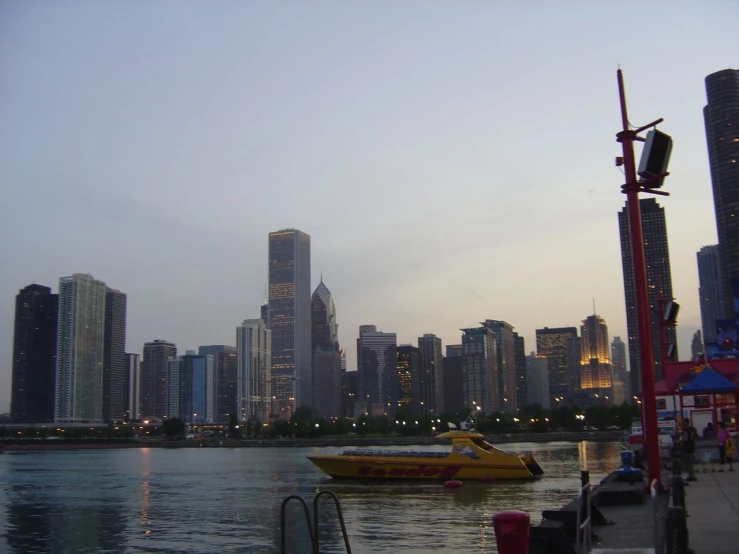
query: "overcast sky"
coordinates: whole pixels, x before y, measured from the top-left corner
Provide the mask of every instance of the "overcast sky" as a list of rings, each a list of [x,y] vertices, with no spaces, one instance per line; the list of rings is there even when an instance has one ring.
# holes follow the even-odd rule
[[[140,352],[145,341],[159,338],[174,341],[182,351],[206,344],[235,344],[235,328],[243,319],[257,317],[267,278],[267,233],[291,226],[311,234],[313,288],[322,273],[336,300],[341,344],[348,346],[348,367],[356,369],[355,341],[359,324],[374,324],[408,344],[427,331],[441,336],[445,344],[459,343],[459,330],[488,318],[506,320],[525,336],[527,352],[535,349],[535,328],[577,325],[596,308],[613,335],[627,336],[617,213],[623,206],[622,175],[612,162],[621,150],[614,137],[620,126],[615,70],[624,69],[632,124],[640,125],[662,116],[675,141],[667,186],[673,196],[658,200],[666,207],[674,290],[681,307],[679,332],[681,357],[690,357],[690,336],[699,325],[696,250],[717,240],[702,115],[705,75],[739,64],[735,6],[730,2],[654,3],[458,1],[350,2],[3,1],[0,10],[0,412],[9,411],[15,294],[32,281],[58,289],[58,277],[87,272],[128,294],[127,351]]]

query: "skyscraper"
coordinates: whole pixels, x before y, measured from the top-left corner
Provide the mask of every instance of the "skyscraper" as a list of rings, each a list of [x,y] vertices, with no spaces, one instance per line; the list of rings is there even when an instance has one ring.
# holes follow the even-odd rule
[[[410,409],[413,414],[420,414],[422,411],[420,388],[420,349],[412,345],[398,345],[397,350],[397,380],[398,384],[397,409],[404,408]],[[394,414],[396,410],[392,411],[388,410],[388,414]]]
[[[555,407],[560,403],[571,400],[571,379],[568,373],[567,340],[573,338],[577,338],[577,331],[576,327],[554,328],[546,328],[536,330],[537,353],[546,357],[548,361],[548,377],[551,405]]]
[[[613,371],[607,325],[603,318],[594,314],[583,320],[581,327],[581,355],[580,394],[586,393],[591,402],[613,404],[612,375]]]
[[[126,403],[126,412],[127,420],[132,421],[139,421],[141,416],[140,403],[141,371],[139,354],[133,353],[126,353],[126,390],[127,394]]]
[[[224,424],[229,422],[231,414],[238,415],[237,389],[238,385],[237,358],[237,347],[225,345],[199,346],[198,355],[205,356],[206,364],[206,423]]]
[[[528,403],[527,383],[527,366],[524,337],[520,336],[518,333],[514,332],[515,362],[516,391],[517,407],[520,409]]]
[[[168,386],[167,405],[168,418],[177,418],[188,424],[205,424],[207,415],[206,396],[206,364],[205,356],[200,356],[191,351],[187,351],[186,355],[170,357],[167,361],[168,375],[167,382]]]
[[[611,356],[613,367],[613,396],[615,405],[621,405],[626,399],[630,398],[627,377],[626,354],[626,344],[617,336],[613,338],[611,345]]]
[[[491,329],[482,326],[477,328],[462,329],[462,349],[463,393],[465,406],[473,410],[480,410],[485,413],[500,411],[498,386],[499,382],[497,367],[497,344],[495,334]]]
[[[671,299],[673,294],[665,215],[665,211],[654,198],[643,198],[640,202],[648,291],[649,311],[655,367],[655,380],[660,380],[662,375],[659,342],[659,326],[663,314],[658,314],[660,292],[664,299]],[[636,293],[630,243],[630,236],[627,212],[625,206],[618,215],[619,221],[627,324],[631,387],[632,393],[636,394],[641,391],[641,378],[637,315],[636,310]],[[675,357],[677,357],[677,344],[675,327],[664,329],[665,343],[675,345]]]
[[[298,230],[288,229],[269,233],[269,249],[268,326],[271,332],[272,380],[272,392],[275,396],[279,417],[288,420],[296,407],[312,405],[311,334],[310,244],[310,236]]]
[[[445,410],[444,405],[444,380],[442,346],[442,340],[434,334],[425,334],[417,339],[420,353],[420,377],[421,413],[441,413]]]
[[[11,418],[14,423],[38,423],[54,421],[54,406],[58,313],[59,298],[49,287],[33,284],[22,289],[16,298],[12,379]]]
[[[444,386],[443,393],[443,404],[445,412],[459,412],[465,410],[464,383],[463,363],[464,359],[463,355],[462,344],[458,345],[446,345],[446,355],[442,361],[443,370],[444,374],[443,379]]]
[[[702,336],[701,329],[695,331],[692,338],[691,345],[691,360],[696,361],[704,352],[704,342]]]
[[[363,413],[367,413],[371,415],[394,414],[397,405],[398,387],[396,367],[397,363],[397,337],[395,333],[388,333],[378,332],[375,325],[364,325],[359,327],[359,337],[357,341],[358,393],[358,399],[355,407]]]
[[[515,362],[515,342],[513,330],[513,326],[504,321],[492,320],[487,320],[481,324],[494,332],[497,345],[496,352],[497,357],[496,364],[498,379],[498,396],[497,403],[500,410],[510,414],[515,413],[517,409],[517,402]]]
[[[720,289],[723,296],[723,318],[733,318],[734,312],[731,285],[731,279],[739,278],[739,229],[736,223],[736,210],[739,199],[739,69],[725,69],[707,76],[705,82],[707,97],[707,105],[703,108],[715,209],[722,283]],[[708,332],[704,325],[704,333]]]
[[[279,399],[275,399],[274,405],[272,388],[274,381],[271,375],[271,370],[274,366],[271,362],[271,347],[273,343],[271,332],[261,318],[245,320],[237,329],[237,366],[238,370],[237,379],[237,401],[240,421],[257,420],[267,423],[275,410],[279,409]]]
[[[338,341],[338,326],[336,318],[336,310],[332,294],[321,279],[320,283],[312,295],[311,306],[312,337],[313,405],[315,415],[319,417],[338,417],[342,415],[342,354]]]
[[[169,358],[177,356],[177,348],[175,344],[167,341],[158,339],[144,344],[143,353],[143,360],[141,364],[141,394],[140,409],[142,418],[164,418],[167,414],[168,374],[167,362]]]
[[[541,405],[543,409],[550,409],[550,391],[548,363],[548,358],[543,355],[533,352],[526,358],[527,366],[527,403]]]
[[[126,402],[127,398],[126,383],[126,355],[125,351],[126,333],[127,296],[123,292],[108,288],[106,292],[103,370],[103,420],[108,421],[119,421],[123,419],[126,413]]]
[[[701,317],[701,324],[706,343],[715,343],[717,339],[716,330],[716,321],[723,318],[723,298],[722,275],[720,268],[719,253],[719,245],[703,246],[697,254],[699,285],[699,297]]]
[[[103,421],[103,368],[105,321],[106,285],[86,273],[60,278],[59,295],[59,309],[56,372],[55,419],[56,423],[98,423]]]

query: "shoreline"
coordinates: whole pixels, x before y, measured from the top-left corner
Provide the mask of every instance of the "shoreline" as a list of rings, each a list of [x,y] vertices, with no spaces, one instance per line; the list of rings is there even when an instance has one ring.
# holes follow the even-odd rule
[[[449,445],[450,440],[428,437],[379,437],[375,438],[345,437],[308,438],[230,439],[178,440],[152,439],[139,440],[133,439],[70,439],[66,440],[42,439],[13,439],[0,441],[6,452],[25,451],[148,448],[239,448],[262,447],[357,447]],[[620,431],[602,431],[600,432],[576,432],[530,433],[503,436],[495,435],[486,435],[486,440],[493,444],[499,444],[529,442],[539,443],[548,442],[579,442],[583,441],[602,442],[611,442],[620,440],[624,434]]]

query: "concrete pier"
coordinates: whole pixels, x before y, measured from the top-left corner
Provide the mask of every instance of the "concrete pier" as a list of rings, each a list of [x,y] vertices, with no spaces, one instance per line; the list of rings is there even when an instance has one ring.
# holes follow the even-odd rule
[[[686,490],[686,504],[688,515],[689,546],[698,554],[737,554],[739,550],[739,465],[735,464],[735,472],[728,472],[728,466],[725,473],[712,472],[707,466],[699,465],[697,475],[698,481],[692,482]],[[714,464],[714,468],[719,468],[718,464]],[[708,472],[704,473],[705,468]]]

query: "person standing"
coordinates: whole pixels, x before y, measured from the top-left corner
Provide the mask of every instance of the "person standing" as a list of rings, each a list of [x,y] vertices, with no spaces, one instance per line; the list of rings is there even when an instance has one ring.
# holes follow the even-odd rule
[[[725,422],[721,421],[719,424],[719,429],[717,435],[719,454],[719,458],[720,468],[717,472],[724,472],[723,466],[728,459],[729,471],[734,471],[732,461],[733,447],[728,430],[726,429]],[[726,451],[728,446],[731,446],[731,452]]]
[[[681,440],[683,455],[683,459],[688,476],[686,481],[698,481],[695,475],[694,462],[694,457],[696,446],[697,431],[695,427],[692,426],[689,418],[683,418],[681,422],[682,431],[681,436]]]

